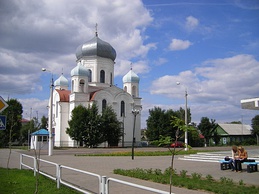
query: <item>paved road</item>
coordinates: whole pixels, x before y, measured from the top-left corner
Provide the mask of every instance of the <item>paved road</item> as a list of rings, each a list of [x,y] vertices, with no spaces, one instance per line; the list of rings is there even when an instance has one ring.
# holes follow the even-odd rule
[[[113,170],[117,168],[128,169],[140,168],[147,169],[159,169],[164,170],[170,166],[171,156],[147,157],[141,157],[135,156],[134,160],[129,157],[77,157],[73,154],[92,153],[98,153],[120,151],[130,151],[130,148],[107,149],[107,148],[99,149],[77,149],[55,150],[54,149],[53,156],[48,156],[46,151],[41,151],[41,158],[50,161],[72,167],[98,174],[104,176],[115,178],[135,183],[154,188],[166,191],[169,191],[169,186],[131,178],[113,174]],[[229,170],[221,171],[219,163],[190,161],[179,160],[177,156],[174,163],[174,167],[178,173],[183,170],[187,170],[187,174],[198,173],[202,174],[204,177],[210,175],[215,179],[220,179],[220,177],[224,177],[229,178],[236,182],[242,181],[247,184],[259,185],[259,172],[251,173],[245,172],[245,167],[243,173],[236,173]],[[9,167],[12,168],[19,168],[19,154],[23,153],[34,156],[33,151],[27,151],[13,150],[11,156]],[[140,191],[134,191],[130,188],[114,184],[111,193],[140,193]],[[87,185],[86,181],[89,178],[81,177],[82,175],[67,173],[67,174],[71,179],[77,178],[76,183],[82,185],[82,186]],[[0,152],[0,162],[1,167],[6,167],[8,155],[8,150],[1,149]],[[173,187],[173,192],[181,194],[186,193],[194,194],[201,193],[207,193],[200,191],[194,191],[181,188]],[[153,151],[166,150],[166,148],[138,148],[135,150],[148,151]],[[259,154],[259,147],[247,147],[248,153]],[[219,148],[225,153],[230,153],[229,148]],[[49,166],[42,166],[42,168],[48,170]],[[94,186],[94,184],[89,180],[90,186]],[[89,190],[95,191],[93,188]]]

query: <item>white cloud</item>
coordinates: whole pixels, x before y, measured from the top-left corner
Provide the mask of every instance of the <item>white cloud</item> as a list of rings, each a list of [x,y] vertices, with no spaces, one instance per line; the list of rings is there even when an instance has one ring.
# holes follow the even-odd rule
[[[151,93],[154,94],[165,94],[170,97],[175,96],[175,93],[178,93],[179,89],[175,83],[178,81],[185,85],[192,94],[193,101],[202,101],[206,103],[211,100],[220,101],[224,100],[229,102],[235,99],[237,100],[242,98],[247,97],[247,93],[251,94],[258,95],[259,87],[258,79],[259,63],[252,55],[236,55],[236,56],[211,60],[206,61],[198,67],[193,71],[185,71],[178,74],[180,75],[166,75],[152,82]]]
[[[196,18],[192,16],[188,16],[186,19],[186,21],[185,26],[187,30],[191,31],[195,29],[199,24],[199,20]]]
[[[159,66],[164,64],[168,62],[169,61],[165,58],[158,58],[158,60],[154,61],[154,64]]]
[[[18,100],[23,106],[23,118],[29,119],[34,117],[40,119],[38,120],[40,123],[40,120],[44,114],[45,117],[48,117],[47,113],[48,109],[47,104],[48,106],[48,100],[40,100],[36,98],[30,98],[26,99],[18,99]]]
[[[189,48],[192,44],[189,40],[173,39],[172,40],[172,41],[169,46],[169,49],[174,51],[179,50],[184,50]]]
[[[66,0],[40,0],[33,2],[25,1],[21,2],[13,1],[7,1],[1,2],[1,6],[4,11],[0,13],[0,35],[1,39],[0,52],[0,86],[4,92],[15,94],[18,93],[28,93],[38,88],[39,79],[42,67],[49,69],[54,75],[54,77],[58,77],[62,72],[69,77],[70,71],[76,64],[75,51],[78,46],[92,38],[95,34],[95,24],[98,23],[98,34],[101,39],[110,43],[117,50],[117,55],[115,69],[115,75],[122,75],[117,72],[123,72],[127,69],[127,64],[119,61],[129,61],[133,58],[140,61],[138,69],[139,73],[147,72],[149,68],[147,63],[143,63],[149,50],[157,47],[152,43],[144,44],[145,37],[143,33],[145,29],[153,20],[148,10],[144,7],[142,2],[138,0],[132,2],[117,0],[112,1],[106,0],[100,1],[88,0],[87,3],[83,0],[74,1]],[[5,83],[12,83],[12,89],[8,86],[4,87]],[[120,65],[126,65],[125,67],[120,67]],[[123,71],[118,71],[122,69],[126,69]]]
[[[254,97],[258,96],[259,86],[258,78],[259,66],[259,61],[256,60],[254,56],[242,54],[231,57],[215,59],[206,61],[193,71],[186,71],[182,72],[177,75],[166,75],[155,80],[153,82],[150,89],[150,93],[154,95],[162,95],[172,99],[179,99],[183,98],[183,94],[185,87],[187,90],[192,112],[195,118],[205,116],[211,116],[213,119],[213,115],[221,115],[219,119],[224,120],[223,115],[227,115],[234,114],[227,118],[237,117],[239,118],[241,113],[240,100],[246,98]],[[182,87],[176,86],[177,81],[181,82]]]

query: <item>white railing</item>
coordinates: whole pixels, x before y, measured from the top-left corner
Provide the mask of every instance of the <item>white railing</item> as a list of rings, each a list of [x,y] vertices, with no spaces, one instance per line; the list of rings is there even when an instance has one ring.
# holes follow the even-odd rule
[[[169,194],[169,192],[162,191],[157,189],[152,188],[140,185],[128,182],[117,179],[112,178],[108,178],[106,181],[106,194],[109,194],[109,182],[111,181],[119,183],[125,185],[137,188],[144,190],[153,192],[161,194]],[[173,194],[172,192],[171,194]]]
[[[85,174],[96,177],[98,178],[98,182],[99,188],[100,193],[104,193],[103,190],[102,185],[101,187],[102,183],[102,177],[100,175],[93,173],[81,170],[66,166],[62,165],[59,165],[60,169],[59,182],[69,187],[84,193],[89,193],[88,191],[81,189],[77,187],[62,179],[62,169],[66,169],[78,172],[79,173]]]
[[[34,175],[35,177],[37,172],[57,182],[57,188],[60,188],[60,183],[65,185],[78,191],[83,193],[90,194],[90,192],[83,189],[76,185],[72,184],[71,184],[63,179],[62,178],[62,169],[65,169],[92,176],[97,177],[98,179],[99,194],[109,194],[109,184],[111,181],[119,183],[125,185],[140,189],[157,193],[164,194],[169,194],[169,192],[167,192],[160,190],[140,185],[124,181],[117,179],[112,178],[108,178],[105,176],[101,176],[97,174],[81,170],[66,166],[57,164],[52,162],[37,158],[34,157],[29,155],[24,154],[20,154],[20,168],[21,170],[24,166],[25,167],[34,171]],[[54,166],[56,171],[54,176],[40,170],[39,165],[40,167],[39,162],[50,164]],[[33,160],[33,166],[32,168],[29,164],[25,164],[24,158],[29,158]]]

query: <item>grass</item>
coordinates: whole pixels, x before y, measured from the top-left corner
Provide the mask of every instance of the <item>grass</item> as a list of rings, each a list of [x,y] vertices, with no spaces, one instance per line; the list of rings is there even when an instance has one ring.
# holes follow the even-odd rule
[[[35,192],[36,178],[33,174],[33,171],[29,170],[9,169],[4,168],[0,168],[0,178],[1,182],[0,187],[0,193],[3,194],[18,194],[33,193]],[[56,182],[55,182],[48,178],[40,175],[39,177],[39,181],[38,194],[54,194],[52,193],[59,194],[67,194],[80,193],[76,191],[62,185],[61,184],[60,189],[57,189],[57,187]]]
[[[135,151],[134,154],[136,156],[171,156],[172,154],[169,150],[167,151]],[[114,152],[106,153],[88,154],[75,154],[75,156],[131,156],[132,152],[130,151],[122,151],[120,152]],[[197,152],[201,152],[203,151],[191,150],[186,151],[182,150],[178,151],[178,149],[175,154],[176,155],[181,155],[196,154]],[[208,150],[207,152],[209,152]]]
[[[175,170],[173,172],[172,185],[174,186],[187,188],[188,189],[209,191],[209,192],[225,194],[233,194],[240,193],[244,194],[259,193],[259,187],[253,186],[244,185],[243,181],[239,181],[239,183],[234,183],[232,179],[230,179],[223,177],[218,181],[214,180],[212,176],[208,175],[204,178],[202,178],[202,174],[194,173],[189,176],[187,175],[187,171],[181,171],[178,175]],[[125,169],[115,169],[113,173],[136,178],[164,184],[169,184],[170,178],[170,168],[166,169],[163,173],[160,169],[142,169],[136,168],[138,169],[123,170]]]

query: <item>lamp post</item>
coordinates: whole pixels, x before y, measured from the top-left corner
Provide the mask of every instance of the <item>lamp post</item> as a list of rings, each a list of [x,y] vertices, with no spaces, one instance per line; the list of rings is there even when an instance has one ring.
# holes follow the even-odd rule
[[[185,86],[185,123],[186,127],[185,136],[185,151],[188,151],[188,137],[187,126],[188,124],[187,121],[188,123],[187,118],[187,113],[188,115],[187,110],[187,100],[188,92],[187,94],[187,89]],[[176,82],[177,85],[180,85],[180,82]]]
[[[48,119],[49,121],[49,142],[48,155],[51,156],[52,156],[53,152],[53,131],[52,126],[53,120],[52,122],[53,108],[53,91],[54,85],[53,78],[53,74],[52,74],[50,86],[50,111]],[[46,72],[47,70],[46,68],[42,68],[42,71]]]
[[[132,160],[134,160],[134,151],[135,137],[135,129],[136,121],[136,117],[140,112],[140,110],[135,108],[132,110],[132,113],[134,117],[133,132],[132,147]]]

